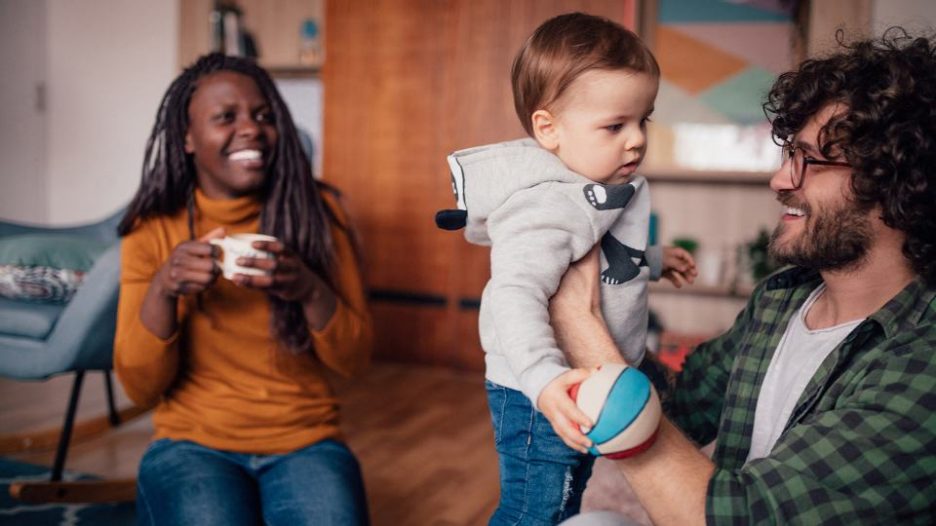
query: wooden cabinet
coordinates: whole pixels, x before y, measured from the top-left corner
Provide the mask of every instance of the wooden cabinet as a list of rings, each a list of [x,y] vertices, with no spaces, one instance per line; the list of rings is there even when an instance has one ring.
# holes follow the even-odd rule
[[[301,29],[304,20],[316,20],[320,26],[323,19],[323,3],[319,0],[235,0],[234,4],[243,11],[242,25],[254,38],[260,53],[259,63],[276,76],[313,75],[317,68],[306,65],[299,59],[302,46]],[[180,31],[179,46],[179,66],[184,67],[194,62],[197,57],[210,51],[212,36],[209,17],[216,0],[179,0]]]

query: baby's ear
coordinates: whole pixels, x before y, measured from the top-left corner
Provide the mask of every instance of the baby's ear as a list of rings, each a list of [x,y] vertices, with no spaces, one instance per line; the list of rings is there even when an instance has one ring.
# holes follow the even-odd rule
[[[548,110],[540,109],[535,112],[531,115],[532,127],[534,137],[539,144],[544,148],[553,152],[558,146],[558,133],[555,118]]]

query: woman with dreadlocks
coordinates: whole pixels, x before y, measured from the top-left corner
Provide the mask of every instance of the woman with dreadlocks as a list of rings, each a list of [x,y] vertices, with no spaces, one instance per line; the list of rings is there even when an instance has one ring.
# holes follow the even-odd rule
[[[119,227],[124,243],[114,366],[130,398],[140,405],[155,405],[155,440],[143,455],[138,478],[138,514],[142,524],[366,524],[368,518],[360,469],[354,455],[340,440],[337,400],[325,377],[326,368],[349,377],[368,363],[372,332],[347,221],[332,189],[314,181],[289,112],[267,73],[249,60],[213,54],[204,56],[175,79],[162,100],[146,151],[141,185]],[[272,259],[240,258],[237,264],[264,271],[261,275],[235,274],[231,280],[219,278],[216,249],[209,240],[237,233],[264,233],[278,240],[254,242],[254,248],[271,253]]]

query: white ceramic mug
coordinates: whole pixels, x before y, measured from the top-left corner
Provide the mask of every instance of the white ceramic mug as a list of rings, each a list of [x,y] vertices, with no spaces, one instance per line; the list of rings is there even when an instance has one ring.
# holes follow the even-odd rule
[[[235,274],[254,275],[263,275],[268,272],[258,268],[241,266],[236,263],[237,259],[241,257],[264,259],[273,259],[274,254],[252,247],[253,243],[257,241],[264,241],[273,242],[277,241],[276,237],[261,234],[244,233],[240,234],[234,234],[221,238],[209,240],[211,244],[222,248],[222,254],[217,260],[222,270],[222,275],[227,279],[232,279]]]

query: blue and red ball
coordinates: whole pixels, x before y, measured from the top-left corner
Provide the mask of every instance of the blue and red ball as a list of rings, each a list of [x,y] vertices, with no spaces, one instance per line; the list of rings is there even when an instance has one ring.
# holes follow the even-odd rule
[[[571,389],[569,393],[580,409],[595,423],[585,435],[594,443],[589,450],[595,456],[605,456],[613,459],[630,457],[648,449],[656,439],[662,412],[658,394],[647,377],[637,369],[623,364],[606,364],[585,380]]]

